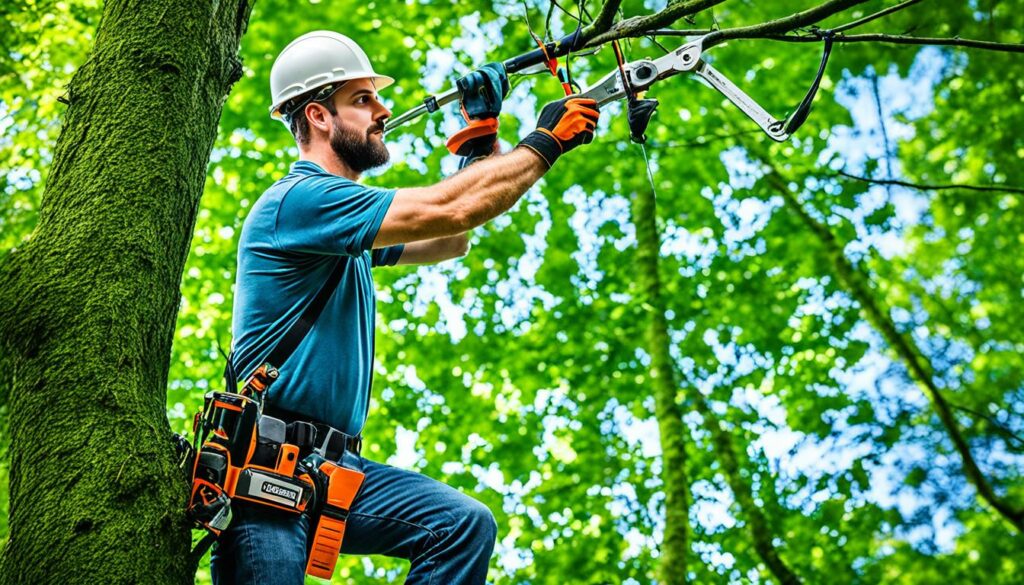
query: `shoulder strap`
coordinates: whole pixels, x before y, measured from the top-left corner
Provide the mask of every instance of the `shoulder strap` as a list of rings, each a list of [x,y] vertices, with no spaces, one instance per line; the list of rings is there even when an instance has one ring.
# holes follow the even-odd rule
[[[306,336],[316,322],[330,298],[338,286],[342,272],[342,263],[339,259],[322,287],[314,298],[305,309],[300,317],[289,329],[264,361],[276,367],[281,367],[287,360]]]
[[[264,361],[276,367],[282,366],[297,348],[312,328],[325,307],[329,299],[337,288],[343,271],[341,259],[338,259],[332,271],[325,282],[312,300],[306,307],[298,319],[294,322]],[[233,365],[233,352],[228,357],[224,375],[228,390],[233,392],[237,386],[237,378]]]

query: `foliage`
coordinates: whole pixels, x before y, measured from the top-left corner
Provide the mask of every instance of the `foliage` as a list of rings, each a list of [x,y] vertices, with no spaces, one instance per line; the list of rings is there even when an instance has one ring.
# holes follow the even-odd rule
[[[1020,193],[906,189],[850,179],[836,172],[923,183],[1024,186],[1024,87],[1020,54],[851,42],[837,45],[812,116],[794,139],[775,145],[714,91],[682,76],[657,85],[650,95],[662,100],[646,145],[656,189],[664,308],[687,437],[691,580],[698,582],[774,582],[748,531],[753,512],[734,492],[716,430],[724,431],[783,561],[806,582],[1012,582],[1021,570],[1021,534],[978,498],[946,430],[900,354],[870,319],[836,263],[834,249],[870,285],[869,298],[922,355],[996,494],[1024,505],[1024,373],[1021,301],[1024,266]],[[473,494],[496,512],[502,530],[491,576],[498,583],[649,583],[655,578],[664,522],[664,486],[646,330],[651,311],[639,275],[633,199],[650,188],[640,147],[630,144],[620,104],[605,107],[597,141],[562,161],[512,212],[475,231],[469,256],[437,267],[378,269],[377,377],[367,429],[366,456],[409,466]],[[237,234],[249,207],[296,157],[291,136],[266,114],[269,68],[280,48],[305,31],[330,27],[361,41],[378,69],[399,81],[382,96],[402,112],[478,64],[533,48],[523,14],[544,34],[548,2],[297,2],[257,1],[242,47],[245,71],[225,105],[185,274],[166,404],[173,429],[186,431],[205,391],[220,386],[220,349],[228,349]],[[91,3],[16,2],[4,8],[8,29],[0,62],[0,114],[3,190],[0,196],[0,255],[30,236],[62,109],[57,100],[90,46],[99,8]],[[709,52],[713,65],[776,114],[796,105],[818,67],[818,44],[736,39]],[[863,27],[868,31],[1023,42],[1024,18],[1007,3],[940,1],[898,12]],[[448,111],[395,134],[392,167],[366,182],[399,187],[433,182],[455,166],[443,147],[444,135],[458,126]],[[782,0],[768,3],[725,2],[676,26],[729,28],[760,23],[808,8],[814,2]],[[510,147],[530,128],[538,106],[559,96],[558,83],[539,75],[516,84],[502,119],[502,139]],[[391,559],[342,559],[336,582],[363,581],[366,574],[399,580],[405,565]],[[592,81],[615,65],[610,49],[569,62],[575,77]],[[629,59],[662,53],[649,38],[623,44]],[[555,7],[549,21],[555,36],[573,30],[576,21]],[[887,6],[875,0],[827,22],[848,22]],[[645,14],[665,3],[625,1],[623,15]],[[793,197],[787,199],[770,177],[779,177]]]

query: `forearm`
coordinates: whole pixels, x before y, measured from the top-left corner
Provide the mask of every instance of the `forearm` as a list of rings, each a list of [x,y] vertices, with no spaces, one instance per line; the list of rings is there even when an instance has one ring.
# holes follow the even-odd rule
[[[468,234],[460,234],[456,235],[415,242],[410,242],[406,244],[397,264],[403,265],[435,263],[465,255],[469,249]]]
[[[538,129],[527,136],[517,148],[506,154],[492,156],[471,164],[462,171],[432,186],[397,190],[374,240],[375,248],[448,236],[467,232],[510,209],[562,154],[592,140],[599,113],[593,99],[566,98],[546,105],[538,121]]]
[[[373,243],[374,248],[451,236],[467,232],[509,209],[548,169],[541,156],[525,148],[518,148],[506,154],[495,155],[474,163],[462,171],[434,185],[426,187],[401,189],[397,191]]]
[[[511,208],[518,200],[547,170],[547,166],[539,155],[526,148],[517,148],[505,154],[495,155],[479,161],[436,185],[439,196],[451,206],[456,216],[465,218],[470,228],[476,227]]]

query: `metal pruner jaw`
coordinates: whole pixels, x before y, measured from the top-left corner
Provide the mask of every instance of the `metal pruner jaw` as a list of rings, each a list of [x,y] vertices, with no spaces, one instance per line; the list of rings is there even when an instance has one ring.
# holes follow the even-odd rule
[[[571,97],[580,98],[590,98],[596,101],[598,106],[626,97],[626,93],[621,83],[620,75],[618,70],[614,70],[607,74],[597,82]]]
[[[656,71],[656,81],[679,73],[692,71],[700,63],[703,50],[703,36],[695,40],[685,44],[669,53],[652,61]]]
[[[628,74],[629,82],[635,92],[646,90],[649,87],[659,78],[659,70],[657,64],[651,60],[643,59],[645,60],[634,61],[629,64]]]

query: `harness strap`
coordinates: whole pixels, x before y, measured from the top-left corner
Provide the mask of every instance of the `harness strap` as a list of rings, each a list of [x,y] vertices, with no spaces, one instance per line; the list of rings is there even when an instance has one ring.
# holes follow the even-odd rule
[[[341,258],[339,258],[324,284],[303,311],[298,320],[293,323],[264,361],[277,368],[281,367],[293,353],[312,328],[339,284],[343,270]],[[228,355],[224,373],[224,378],[227,390],[231,392],[236,392],[238,380],[233,362],[234,358],[234,350]],[[308,177],[303,177],[298,180],[289,189],[293,188]]]

